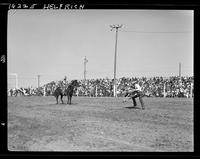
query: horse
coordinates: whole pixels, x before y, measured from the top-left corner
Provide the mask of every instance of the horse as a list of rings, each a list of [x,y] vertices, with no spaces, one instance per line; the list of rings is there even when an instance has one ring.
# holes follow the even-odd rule
[[[71,100],[74,92],[74,88],[79,86],[78,82],[76,81],[78,80],[73,80],[69,85],[67,89],[66,89],[64,93],[68,98],[67,104],[70,104],[71,106]]]
[[[71,104],[71,101],[74,90],[74,87],[78,87],[79,86],[77,80],[73,80],[68,86],[66,90],[65,88],[64,91],[61,87],[57,87],[54,92],[53,94],[56,98],[56,103],[57,101],[56,105],[57,103],[58,105],[58,101],[59,95],[62,103],[63,104],[64,104],[63,97],[63,96],[67,96],[68,98],[67,104]]]

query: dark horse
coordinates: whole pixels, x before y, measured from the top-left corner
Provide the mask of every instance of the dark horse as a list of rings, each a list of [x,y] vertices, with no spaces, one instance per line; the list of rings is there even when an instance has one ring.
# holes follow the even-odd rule
[[[59,96],[61,96],[60,98],[63,105],[64,101],[63,103],[63,96],[67,96],[68,98],[67,104],[71,104],[71,101],[74,90],[74,88],[79,86],[77,80],[73,80],[68,86],[67,89],[63,90],[59,87],[57,88],[56,89],[53,94],[56,98],[56,101],[58,105],[58,100]]]
[[[56,98],[56,103],[57,101],[56,105],[57,103],[58,105],[58,101],[59,95],[62,103],[63,104],[64,103],[62,97],[63,99],[64,94],[63,89],[62,91],[61,87],[57,87],[53,94]]]

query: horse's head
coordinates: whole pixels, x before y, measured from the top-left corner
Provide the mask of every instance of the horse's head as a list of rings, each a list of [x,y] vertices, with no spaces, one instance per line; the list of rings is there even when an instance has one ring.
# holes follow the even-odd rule
[[[77,80],[73,80],[71,83],[71,85],[76,86],[74,87],[79,87],[80,86]]]

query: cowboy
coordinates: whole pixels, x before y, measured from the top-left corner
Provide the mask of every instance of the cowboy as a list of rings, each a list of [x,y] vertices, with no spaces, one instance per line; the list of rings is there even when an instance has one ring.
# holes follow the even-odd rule
[[[144,103],[142,98],[143,96],[141,85],[143,84],[141,82],[137,83],[138,82],[133,82],[131,87],[132,88],[127,91],[126,92],[125,97],[129,97],[130,100],[132,97],[133,102],[133,106],[136,107],[137,105],[135,98],[139,97],[139,100],[141,104],[142,109],[145,109]],[[126,101],[125,99],[124,101]]]

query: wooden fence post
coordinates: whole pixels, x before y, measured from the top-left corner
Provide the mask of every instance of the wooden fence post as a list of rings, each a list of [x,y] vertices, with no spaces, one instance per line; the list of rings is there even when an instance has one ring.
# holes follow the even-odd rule
[[[166,90],[165,92],[166,88],[166,84],[164,82],[164,86],[163,91],[164,97],[166,97]]]

